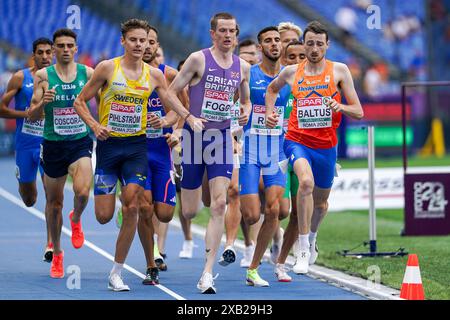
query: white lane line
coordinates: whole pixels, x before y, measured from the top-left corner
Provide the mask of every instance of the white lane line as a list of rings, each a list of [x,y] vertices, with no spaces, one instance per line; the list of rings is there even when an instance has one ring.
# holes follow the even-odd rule
[[[23,204],[22,200],[0,187],[0,196],[22,208],[29,212],[31,214],[45,222],[45,215],[40,211],[32,207],[27,207]],[[84,245],[111,261],[114,262],[114,257],[110,254],[104,250],[87,240],[85,240]],[[166,287],[162,285],[155,285],[156,287],[178,300],[186,300],[185,298],[179,295]],[[135,275],[142,279],[146,276],[135,269],[124,263],[124,268]],[[71,237],[71,230],[63,226],[61,231],[68,236]]]

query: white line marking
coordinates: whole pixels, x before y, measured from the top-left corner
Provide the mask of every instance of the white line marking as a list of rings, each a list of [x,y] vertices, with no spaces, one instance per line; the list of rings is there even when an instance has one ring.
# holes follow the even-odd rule
[[[24,209],[36,217],[44,221],[45,223],[45,215],[40,211],[32,207],[26,207],[21,200],[1,187],[0,188],[0,196],[11,202]],[[100,248],[91,242],[85,239],[84,245],[113,262],[114,262],[114,257],[110,254],[104,250]],[[162,285],[154,285],[156,287],[178,300],[187,300],[181,296],[169,289]],[[146,276],[135,269],[124,263],[124,268],[135,275],[142,279]],[[61,231],[68,236],[71,237],[71,230],[63,226]]]

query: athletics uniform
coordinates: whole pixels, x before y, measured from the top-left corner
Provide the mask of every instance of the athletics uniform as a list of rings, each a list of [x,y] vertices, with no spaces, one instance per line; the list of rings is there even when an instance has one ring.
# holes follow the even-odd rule
[[[150,86],[150,66],[142,62],[142,73],[138,80],[127,79],[120,65],[121,57],[113,59],[115,66],[114,71],[107,88],[101,92],[101,99],[99,107],[99,116],[100,124],[111,129],[110,137],[104,141],[98,140],[96,151],[97,159],[94,182],[95,183],[94,194],[98,195],[115,194],[118,178],[123,186],[134,183],[144,188],[148,171],[146,131],[147,121],[147,105],[152,90]]]
[[[258,194],[258,188],[261,171],[263,176],[264,186],[268,188],[275,185],[285,188],[286,178],[279,167],[278,163],[285,159],[283,148],[284,135],[283,132],[283,116],[285,107],[289,96],[290,90],[289,86],[283,87],[275,103],[275,110],[280,115],[278,124],[272,129],[266,128],[265,121],[265,93],[269,84],[274,78],[263,73],[259,65],[253,65],[250,71],[250,96],[252,103],[252,111],[248,123],[244,127],[244,141],[243,160],[241,164],[239,180],[241,195],[250,194]]]
[[[147,140],[148,174],[144,190],[152,190],[153,200],[156,202],[165,203],[172,206],[176,206],[176,192],[174,182],[171,178],[171,170],[173,173],[173,163],[171,155],[171,150],[163,135],[173,132],[172,128],[167,128],[155,129],[150,126],[149,120],[147,120],[147,128],[146,132]],[[149,119],[150,114],[153,114],[160,118],[166,115],[164,108],[155,90],[153,91],[148,102],[147,113],[147,119]],[[164,73],[166,67],[164,64],[160,64],[158,68]]]
[[[296,196],[298,191],[299,183],[297,176],[296,176],[292,166],[289,163],[286,175],[286,183],[285,192],[282,198],[288,198],[292,195]],[[291,112],[292,112],[294,97],[291,92],[289,97],[288,102],[285,109],[283,127],[285,135],[287,133],[289,120]]]
[[[212,55],[210,49],[205,49],[201,51],[205,57],[205,67],[203,76],[199,83],[190,87],[189,93],[190,103],[190,111],[193,116],[206,119],[205,130],[200,133],[194,133],[186,123],[183,132],[183,153],[182,157],[183,175],[181,183],[182,188],[193,190],[201,186],[204,172],[206,167],[208,180],[221,176],[231,179],[233,168],[233,157],[232,140],[230,132],[231,114],[231,109],[234,103],[234,96],[237,91],[241,81],[240,68],[240,58],[233,54],[233,63],[230,68],[224,69],[219,66]]]
[[[341,104],[341,96],[334,82],[333,62],[326,59],[326,66],[324,71],[321,75],[313,76],[308,76],[304,74],[305,66],[307,62],[305,59],[298,67],[292,89],[294,100],[293,109],[289,121],[284,148],[286,155],[289,159],[291,165],[293,166],[296,160],[300,158],[305,158],[311,166],[316,186],[323,189],[329,189],[333,184],[337,154],[337,135],[336,130],[341,122],[342,113],[333,112],[324,102],[331,97]]]
[[[44,171],[40,165],[39,154],[40,156],[40,146],[43,138],[44,118],[33,122],[26,118],[17,118],[16,121],[15,146],[16,152],[16,177],[20,183],[29,183],[35,181],[38,168],[42,176]],[[24,77],[21,89],[15,94],[15,110],[26,111],[30,105],[33,92],[33,77],[29,69],[27,68],[22,70]]]
[[[91,157],[92,153],[93,143],[89,136],[89,132],[86,125],[75,111],[73,104],[75,100],[88,80],[87,75],[86,66],[81,64],[77,64],[77,74],[75,79],[70,83],[63,82],[58,76],[54,65],[46,68],[48,79],[49,88],[56,91],[54,100],[44,106],[45,120],[42,148],[41,161],[45,174],[52,178],[58,178],[68,174],[68,168],[71,164],[84,157]]]

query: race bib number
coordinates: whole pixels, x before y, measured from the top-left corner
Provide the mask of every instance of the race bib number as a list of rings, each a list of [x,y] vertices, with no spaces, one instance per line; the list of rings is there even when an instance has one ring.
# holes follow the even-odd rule
[[[275,106],[275,109],[279,115],[278,122],[274,129],[268,129],[265,124],[265,115],[266,107],[259,105],[253,105],[253,109],[251,126],[250,133],[253,134],[264,135],[277,136],[282,134],[283,126],[283,117],[284,109],[283,107]]]
[[[307,98],[297,99],[297,110],[298,128],[303,129],[310,129],[327,128],[332,127],[332,110],[324,104],[331,98],[327,97],[315,97],[313,98]]]
[[[150,117],[152,114],[157,116],[159,118],[163,117],[161,111],[155,111],[153,112],[148,112],[147,117],[147,125],[146,134],[147,138],[152,139],[161,137],[163,134],[163,130],[162,128],[158,129],[152,128],[150,124]]]
[[[118,133],[127,134],[133,134],[139,132],[141,129],[142,115],[143,105],[126,105],[112,102],[108,119],[108,123],[107,127],[113,129],[111,130]]]
[[[232,131],[240,127],[239,123],[240,111],[240,104],[238,100],[233,106],[231,109],[231,124],[230,126]]]
[[[206,88],[201,112],[201,117],[209,121],[216,122],[220,122],[225,121],[231,119],[231,109],[234,103],[233,102],[234,94],[226,92],[212,90]]]
[[[87,131],[86,125],[76,112],[73,107],[69,107],[65,108],[53,108],[54,124],[54,130],[56,134],[63,135],[73,135],[83,133]]]
[[[22,129],[22,133],[34,136],[42,137],[43,135],[44,125],[45,121],[46,120],[42,119],[35,121],[30,121],[28,118],[24,118]]]

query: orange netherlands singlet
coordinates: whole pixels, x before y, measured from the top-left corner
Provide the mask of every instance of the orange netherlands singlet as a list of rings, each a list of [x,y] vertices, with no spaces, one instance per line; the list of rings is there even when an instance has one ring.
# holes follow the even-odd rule
[[[332,61],[326,60],[326,66],[322,74],[315,76],[309,76],[305,75],[305,68],[307,61],[305,58],[305,61],[299,64],[292,88],[292,93],[294,97],[293,108],[289,120],[287,133],[285,138],[292,141],[299,143],[313,149],[326,149],[331,148],[337,145],[337,134],[336,130],[339,126],[342,116],[341,112],[335,112],[323,103],[331,98],[335,99],[338,103],[341,103],[341,96],[335,84],[333,68],[334,64]]]

